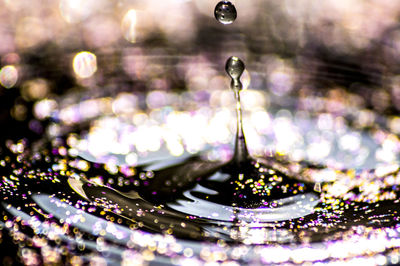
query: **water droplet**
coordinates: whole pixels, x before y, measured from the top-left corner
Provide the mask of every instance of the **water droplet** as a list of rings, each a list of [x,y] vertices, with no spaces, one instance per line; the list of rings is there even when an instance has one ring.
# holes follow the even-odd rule
[[[229,76],[233,79],[239,79],[244,71],[245,70],[245,66],[243,62],[240,58],[233,56],[232,56],[227,60],[226,64],[225,69]]]
[[[240,80],[240,78],[245,69],[245,66],[242,60],[235,56],[231,56],[226,63],[225,69],[228,74],[231,78],[231,82],[230,87],[235,93],[236,102],[237,124],[237,131],[235,145],[235,151],[233,159],[238,165],[245,161],[249,158],[249,156],[243,131],[242,118],[242,113],[241,109],[240,96],[239,92],[242,90],[243,86]]]
[[[227,25],[225,24],[230,24],[234,22],[237,17],[237,12],[235,7],[231,2],[227,1],[220,1],[216,6],[214,12],[215,18],[221,23]]]

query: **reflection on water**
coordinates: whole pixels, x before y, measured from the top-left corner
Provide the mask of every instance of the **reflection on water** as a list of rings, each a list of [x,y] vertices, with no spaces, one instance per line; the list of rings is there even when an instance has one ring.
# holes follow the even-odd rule
[[[50,143],[43,141],[30,144],[25,141],[14,143],[8,142],[1,162],[3,207],[4,221],[3,227],[11,231],[13,236],[21,241],[34,244],[23,248],[23,259],[31,258],[37,247],[49,251],[44,259],[63,259],[66,255],[98,253],[101,259],[113,263],[135,257],[139,261],[155,261],[167,263],[184,263],[189,257],[199,262],[206,259],[205,254],[216,252],[217,260],[238,260],[249,263],[264,262],[297,262],[321,260],[334,261],[344,255],[349,261],[364,255],[375,261],[383,251],[390,255],[400,246],[397,233],[399,168],[395,166],[379,167],[374,170],[341,170],[304,162],[289,162],[283,157],[270,157],[258,158],[249,165],[255,172],[246,171],[248,177],[234,176],[235,168],[228,163],[206,161],[197,156],[189,156],[166,160],[134,167],[111,160],[106,163],[90,162],[79,157],[73,147],[59,138]],[[52,247],[55,243],[69,253],[64,253]],[[245,181],[252,177],[252,182],[242,187],[240,181]],[[358,249],[345,248],[356,243],[361,243]],[[264,246],[252,246],[252,244],[276,244]],[[83,261],[92,260],[87,256],[82,256]],[[321,252],[316,258],[315,251]]]

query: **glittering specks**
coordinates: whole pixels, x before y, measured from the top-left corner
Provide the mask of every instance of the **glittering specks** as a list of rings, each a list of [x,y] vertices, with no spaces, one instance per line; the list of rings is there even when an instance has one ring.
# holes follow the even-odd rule
[[[151,203],[143,199],[153,199],[177,189],[184,190],[185,183],[168,175],[161,177],[158,170],[145,170],[139,167],[120,166],[114,163],[102,164],[92,163],[77,157],[71,157],[68,153],[69,146],[60,142],[50,148],[43,147],[37,152],[32,151],[27,141],[8,143],[1,165],[3,173],[0,190],[7,207],[3,211],[3,220],[6,228],[12,232],[16,241],[25,242],[33,236],[35,246],[45,250],[39,257],[34,249],[27,247],[23,252],[23,259],[54,261],[61,261],[64,255],[49,244],[74,243],[75,249],[68,248],[68,252],[81,252],[87,250],[103,250],[126,249],[124,258],[134,257],[144,261],[156,260],[158,255],[173,254],[181,261],[190,257],[204,261],[236,260],[250,253],[255,256],[251,260],[267,263],[289,262],[298,263],[319,260],[353,259],[368,253],[371,260],[386,250],[394,250],[400,247],[400,243],[397,229],[390,226],[397,223],[399,218],[395,203],[398,197],[399,167],[378,168],[373,171],[346,171],[336,172],[335,177],[324,180],[320,178],[319,170],[310,166],[287,167],[287,161],[269,159],[274,168],[269,168],[259,161],[253,165],[259,174],[256,179],[243,175],[237,176],[235,187],[248,187],[256,196],[267,197],[279,186],[280,192],[302,195],[307,188],[320,194],[319,199],[307,198],[318,203],[308,215],[288,220],[262,222],[262,218],[250,218],[250,213],[238,214],[242,221],[235,222],[233,226],[226,223],[208,223],[208,231],[201,231],[204,218],[200,219],[194,215],[179,215],[160,202]],[[225,245],[223,249],[213,244],[198,250],[188,250],[179,243],[180,236],[198,239],[229,238],[244,244],[236,246]],[[304,180],[284,185],[284,174],[276,169],[289,169],[303,173]],[[170,182],[168,186],[154,190],[153,186],[165,178]],[[248,249],[252,244],[281,243],[276,245]],[[266,207],[273,209],[279,207],[280,201],[268,201]],[[34,228],[34,236],[21,229],[22,225]],[[309,188],[305,184],[314,178],[319,181]],[[159,235],[145,233],[148,228],[161,234]],[[358,242],[357,249],[346,248]],[[75,189],[77,185],[81,186],[82,195]],[[79,183],[66,182],[71,178]],[[213,254],[212,260],[204,254]],[[294,247],[284,243],[297,243]],[[234,249],[240,253],[229,253]],[[71,256],[71,260],[77,260],[76,256]],[[287,170],[286,175],[295,173]],[[134,192],[139,187],[142,192]],[[18,162],[18,155],[23,157]],[[311,243],[306,248],[305,243]],[[219,219],[220,215],[212,218]]]
[[[211,92],[204,102],[197,102],[197,111],[174,111],[168,106],[177,95],[161,91],[146,100],[147,108],[142,108],[137,102],[137,95],[125,93],[113,99],[105,97],[68,104],[49,99],[40,101],[35,105],[35,117],[41,120],[51,117],[61,122],[49,126],[46,135],[51,141],[47,142],[30,143],[26,140],[5,143],[0,160],[0,193],[3,199],[1,216],[3,227],[19,243],[28,243],[23,248],[21,259],[51,263],[62,261],[85,263],[89,261],[104,262],[104,257],[76,256],[83,253],[109,252],[127,261],[134,259],[144,263],[164,257],[174,263],[238,261],[249,263],[304,263],[318,261],[335,261],[358,262],[362,259],[373,264],[398,260],[400,247],[398,224],[400,218],[398,205],[400,177],[398,164],[393,161],[398,148],[398,138],[384,130],[363,130],[370,125],[367,118],[356,123],[364,132],[356,132],[336,115],[319,109],[316,120],[304,119],[299,112],[284,110],[274,113],[261,110],[263,93],[248,90],[242,95],[255,104],[248,115],[266,119],[263,125],[256,124],[258,119],[249,120],[249,147],[265,147],[264,143],[274,143],[269,148],[280,152],[266,156],[261,150],[254,149],[262,158],[252,163],[252,172],[240,171],[227,183],[227,175],[212,175],[202,172],[220,166],[219,162],[204,160],[192,155],[208,147],[213,147],[206,157],[223,161],[231,156],[228,144],[232,136],[229,129],[233,114]],[[355,166],[372,163],[373,170],[354,167],[343,167],[351,154],[357,154]],[[72,132],[62,135],[73,127],[92,120],[86,134]],[[301,112],[314,112],[312,98]],[[182,238],[191,240],[194,248],[183,245]],[[222,202],[217,195],[234,200]],[[375,147],[381,150],[376,157]],[[358,150],[366,156],[358,157]],[[197,170],[204,174],[194,175]]]

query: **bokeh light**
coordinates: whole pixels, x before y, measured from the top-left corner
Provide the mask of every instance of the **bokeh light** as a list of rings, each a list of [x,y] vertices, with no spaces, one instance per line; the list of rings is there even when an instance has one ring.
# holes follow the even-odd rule
[[[136,10],[132,9],[125,14],[125,15],[122,21],[122,26],[121,24],[123,34],[124,34],[125,39],[132,43],[136,42],[137,36],[137,31],[136,27],[137,23],[137,14]]]
[[[97,70],[97,61],[96,57],[93,53],[84,51],[76,54],[73,60],[73,67],[74,71],[78,77],[83,78],[88,78],[92,76]]]
[[[21,91],[22,97],[28,101],[33,100],[39,100],[45,98],[50,91],[50,87],[46,79],[35,79],[24,82],[22,85]]]
[[[17,83],[18,79],[18,72],[15,66],[11,65],[9,65],[2,67],[0,70],[0,84],[4,87],[8,89],[11,88]]]
[[[59,2],[59,6],[60,12],[62,16],[67,22],[72,23],[78,22],[83,20],[93,13],[96,9],[103,1],[88,0],[83,1],[77,0],[62,0]]]

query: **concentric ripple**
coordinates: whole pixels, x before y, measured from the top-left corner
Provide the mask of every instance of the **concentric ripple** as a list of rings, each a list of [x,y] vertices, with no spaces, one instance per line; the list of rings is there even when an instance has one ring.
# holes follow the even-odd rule
[[[137,159],[135,166],[125,164],[132,153],[126,155],[110,154],[96,158],[79,143],[94,141],[85,134],[69,133],[64,137],[32,143],[25,140],[14,143],[10,142],[3,149],[1,194],[3,198],[3,226],[12,232],[13,237],[22,243],[27,243],[23,254],[31,254],[39,250],[50,250],[47,256],[58,256],[66,260],[75,254],[83,254],[83,260],[91,261],[91,252],[103,254],[101,258],[113,263],[134,258],[141,262],[155,261],[173,264],[190,260],[204,263],[212,253],[216,261],[239,261],[249,263],[266,263],[320,261],[355,261],[362,260],[359,256],[377,262],[382,259],[381,255],[395,259],[400,243],[398,228],[399,210],[398,206],[400,175],[398,166],[394,163],[382,165],[372,169],[336,168],[303,160],[295,161],[286,156],[275,154],[260,156],[248,161],[247,167],[251,169],[246,178],[234,174],[236,170],[229,162],[211,161],[207,157],[213,155],[212,150],[203,156],[186,155],[174,157],[167,148]],[[374,144],[368,147],[373,150],[380,145],[367,129],[357,136],[364,136],[361,142]],[[301,125],[308,129],[316,123],[303,119],[290,125]],[[125,123],[122,117],[113,121],[120,121],[117,127],[123,129]],[[349,128],[336,134],[354,135]],[[382,127],[380,136],[390,136]],[[221,152],[225,149],[217,145],[213,148]],[[357,242],[358,249],[348,249]],[[275,119],[283,118],[278,111]]]

